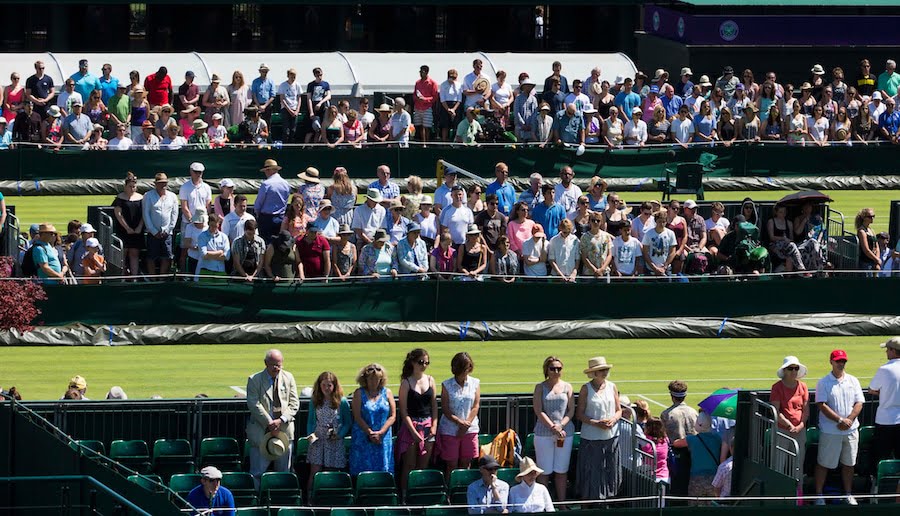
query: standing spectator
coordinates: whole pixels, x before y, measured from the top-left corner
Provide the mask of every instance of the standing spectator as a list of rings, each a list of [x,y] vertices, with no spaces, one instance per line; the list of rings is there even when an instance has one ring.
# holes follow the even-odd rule
[[[509,126],[510,112],[513,102],[513,91],[510,85],[505,82],[507,75],[504,70],[498,70],[496,74],[497,82],[492,85],[489,100],[490,109],[494,111],[494,115],[498,120],[500,125],[504,130]]]
[[[549,105],[552,113],[557,113],[565,109],[566,105],[565,98],[566,100],[566,95],[560,88],[559,81],[551,78],[550,87],[542,92],[542,101]]]
[[[687,237],[686,244],[686,250],[691,253],[702,253],[706,252],[707,236],[706,223],[702,216],[697,213],[698,207],[697,203],[692,198],[685,201],[683,206]]]
[[[65,80],[64,89],[59,95],[56,100],[56,105],[60,107],[64,116],[67,116],[72,113],[72,106],[75,101],[83,102],[83,99],[79,93],[75,89],[75,82],[72,78]]]
[[[632,113],[635,107],[640,107],[641,103],[641,97],[639,94],[632,92],[633,80],[629,77],[624,79],[622,91],[616,94],[615,99],[615,105],[618,109],[618,115],[620,116],[623,123],[627,121],[626,117]]]
[[[575,104],[576,111],[579,115],[583,113],[584,109],[592,105],[590,98],[583,92],[582,88],[583,84],[581,80],[575,79],[572,84],[573,91],[567,95],[564,101],[566,105],[571,104]]]
[[[540,173],[534,172],[529,177],[529,188],[520,193],[518,200],[518,202],[524,203],[528,208],[532,209],[542,202],[542,197],[541,188],[543,184],[543,179]],[[514,213],[512,219],[516,219],[515,214]]]
[[[554,79],[559,81],[560,90],[565,94],[570,93],[569,84],[567,78],[561,74],[562,64],[558,61],[554,61],[552,64],[552,74],[545,79],[543,91],[547,91],[550,90],[550,82]]]
[[[350,226],[354,231],[356,235],[356,242],[358,249],[373,242],[373,237],[377,230],[384,227],[386,216],[386,209],[380,204],[384,199],[380,189],[370,187],[367,191],[365,202],[361,205],[356,207],[354,210]]]
[[[274,159],[267,159],[261,171],[267,176],[262,183],[254,205],[254,209],[259,225],[259,234],[265,241],[270,242],[281,226],[287,206],[287,202],[291,189],[290,185],[279,175],[281,168]]]
[[[860,384],[856,377],[845,373],[847,358],[846,351],[837,349],[830,354],[831,372],[817,382],[815,393],[815,401],[819,411],[819,443],[815,477],[816,505],[826,505],[822,495],[828,470],[836,468],[841,464],[841,478],[848,505],[858,505],[851,493],[852,483],[857,457],[860,424],[858,418],[865,400]]]
[[[137,139],[143,130],[143,123],[148,120],[150,112],[150,107],[148,102],[145,97],[145,89],[139,85],[132,90],[133,97],[130,104],[131,109],[130,112],[131,140]]]
[[[569,144],[570,145],[582,145],[585,141],[585,129],[584,118],[577,111],[574,104],[568,104],[564,111],[560,111],[556,116],[554,122],[552,138],[557,145]]]
[[[321,68],[317,67],[313,69],[314,80],[307,84],[307,107],[313,130],[314,131],[306,134],[306,143],[310,142],[314,135],[317,137],[322,128],[322,120],[325,116],[325,112],[331,105],[330,100],[332,95],[329,83],[323,79],[323,72]]]
[[[327,239],[322,235],[319,227],[313,222],[309,222],[306,227],[306,232],[302,239],[298,240],[297,245],[297,253],[299,260],[299,264],[300,280],[302,281],[308,278],[324,278],[329,276],[331,271],[330,252],[331,248]]]
[[[691,78],[693,74],[689,67],[682,68],[680,73],[681,79],[680,83],[678,86],[678,91],[674,92],[678,95],[677,96],[683,99],[688,97],[692,93],[694,85],[691,81]]]
[[[109,100],[107,104],[107,113],[109,116],[109,128],[114,131],[118,125],[130,126],[131,110],[131,99],[125,93],[126,84],[118,83],[115,94]]]
[[[649,123],[652,119],[655,108],[659,106],[663,106],[662,102],[659,97],[660,92],[660,88],[655,85],[651,85],[646,99],[642,102],[641,111],[643,115],[643,122]],[[665,88],[666,84],[662,87]]]
[[[274,471],[290,471],[293,454],[293,442],[295,437],[294,420],[299,408],[299,400],[295,379],[291,373],[283,369],[284,358],[282,352],[276,349],[271,349],[266,352],[264,361],[265,369],[248,378],[247,389],[247,405],[251,415],[246,426],[247,439],[250,443],[250,472],[253,476],[257,485],[261,476],[274,461]],[[271,458],[270,453],[263,453],[270,450],[270,440],[282,437],[287,441],[280,457]]]
[[[887,97],[884,103],[886,107],[884,111],[878,116],[879,139],[898,145],[898,131],[900,131],[900,112],[895,110],[895,100],[891,97]],[[900,74],[894,74],[899,77]]]
[[[559,222],[558,229],[558,233],[550,239],[547,255],[547,259],[551,275],[560,277],[566,282],[570,282],[574,283],[578,270],[577,266],[581,258],[579,241],[573,232],[574,227],[572,221],[568,219],[564,219]]]
[[[698,412],[683,402],[687,395],[688,386],[686,382],[679,380],[671,381],[668,388],[673,404],[662,412],[660,418],[665,426],[666,434],[671,443],[697,433],[695,428],[698,417]],[[674,450],[677,468],[672,476],[672,493],[685,495],[688,491],[689,471],[685,466],[689,463],[690,455],[684,447]]]
[[[457,85],[458,72],[453,68],[448,71],[448,79],[440,85],[439,93],[440,109],[438,120],[438,126],[441,131],[441,141],[450,141],[449,132],[451,128],[455,129],[459,122],[459,111],[462,101],[462,92],[461,85]]]
[[[475,224],[469,224],[466,229],[465,234],[465,242],[457,249],[457,269],[459,273],[466,275],[458,279],[464,281],[481,281],[482,277],[481,275],[487,266],[487,255],[489,252],[482,242],[481,233]]]
[[[171,78],[168,75],[168,71],[165,66],[161,66],[156,73],[147,75],[144,81],[144,87],[147,92],[147,99],[150,104],[151,108],[173,102],[173,87]]]
[[[65,139],[65,143],[81,145],[88,141],[93,130],[93,125],[87,115],[83,113],[83,105],[80,99],[76,99],[73,103],[72,107],[72,111],[65,119],[63,126],[63,132]]]
[[[182,230],[183,232],[196,210],[201,208],[209,212],[212,199],[212,194],[211,189],[202,179],[206,167],[201,163],[195,162],[190,165],[190,176],[191,180],[184,183],[179,190],[179,197],[182,214]]]
[[[445,207],[449,207],[453,203],[452,189],[456,184],[458,172],[455,168],[446,168],[444,172],[444,182],[435,190],[434,199],[434,208],[435,214],[439,216],[441,212]]]
[[[202,100],[202,105],[204,109],[204,120],[208,123],[212,122],[214,114],[222,114],[226,111],[230,104],[229,95],[225,87],[221,86],[220,77],[216,74],[212,74],[211,79],[211,83],[204,94]]]
[[[405,479],[412,469],[427,469],[436,437],[438,412],[434,377],[425,373],[431,361],[426,349],[416,348],[409,352],[403,362],[399,392],[399,404],[400,426],[397,447],[398,457],[402,457],[402,464],[399,471],[400,481],[399,485],[401,497],[406,493],[407,484]]]
[[[777,413],[778,435],[789,437],[797,442],[798,452],[796,463],[799,471],[785,472],[794,475],[802,474],[805,456],[807,423],[809,415],[809,395],[806,383],[799,380],[805,377],[808,371],[806,367],[795,356],[786,356],[782,365],[777,371],[777,375],[781,380],[772,385],[770,401]],[[786,450],[792,448],[780,443]],[[783,459],[784,455],[779,453],[779,458]],[[783,465],[778,469],[783,472]]]
[[[250,104],[250,96],[249,87],[246,83],[242,72],[237,70],[233,73],[231,83],[226,87],[226,91],[229,97],[229,107],[224,113],[224,126],[229,129],[232,126],[240,124],[244,118],[244,111]]]
[[[116,235],[122,240],[127,260],[126,268],[130,276],[136,276],[140,273],[139,264],[140,254],[144,247],[145,240],[142,207],[143,195],[137,192],[137,177],[129,171],[124,182],[124,191],[117,195],[113,203],[116,226]]]
[[[223,216],[222,231],[228,236],[230,241],[235,242],[244,232],[245,223],[251,220],[256,221],[255,217],[247,211],[247,197],[241,193],[233,197],[233,210]]]
[[[389,117],[391,112],[391,107],[384,103],[375,109],[378,114],[376,119],[369,126],[369,133],[367,137],[370,142],[382,143],[387,141],[391,134],[390,129]]]
[[[508,220],[506,236],[509,240],[510,250],[521,256],[523,243],[531,238],[534,221],[528,218],[528,213],[531,208],[525,201],[519,201],[514,207],[511,215]]]
[[[391,173],[390,167],[386,165],[379,165],[376,170],[377,180],[368,185],[368,189],[376,189],[380,191],[384,200],[400,199],[400,190],[399,185],[390,181]]]
[[[310,465],[310,472],[307,485],[307,492],[311,491],[315,474],[325,468],[332,469],[345,469],[347,461],[344,439],[350,432],[352,425],[352,419],[350,406],[338,379],[334,373],[327,371],[320,374],[314,385],[308,413],[306,433],[311,436],[315,435],[316,439],[310,443],[307,458]]]
[[[428,141],[431,129],[434,124],[433,115],[436,101],[439,97],[439,86],[429,75],[430,68],[426,65],[422,65],[419,71],[420,79],[415,83],[414,90],[414,118],[413,123],[421,133],[423,143]]]
[[[34,62],[35,74],[31,76],[26,80],[25,93],[25,98],[33,102],[35,111],[43,117],[48,116],[48,109],[52,100],[56,93],[52,77],[44,73],[45,65],[42,60]]]
[[[544,147],[551,140],[554,118],[550,116],[551,107],[545,102],[541,102],[538,113],[536,113],[532,120],[531,132],[534,143],[538,144],[540,147]]]
[[[336,244],[340,239],[338,236],[339,227],[340,225],[337,220],[332,217],[333,207],[329,199],[324,199],[319,203],[318,215],[313,222],[319,229],[324,237],[328,240],[330,244]]]
[[[612,250],[611,254],[613,258],[614,271],[616,276],[631,276],[643,274],[643,268],[640,263],[642,262],[642,251],[641,240],[636,237],[632,237],[632,222],[626,218],[620,227],[620,234],[616,236],[612,243]],[[635,218],[636,222],[639,223],[639,218]]]
[[[130,149],[134,142],[130,137],[127,126],[124,124],[119,124],[115,129],[115,136],[107,142],[107,150],[113,150],[126,151]]]
[[[703,410],[698,415],[695,425],[696,435],[687,434],[684,438],[677,439],[672,442],[673,448],[682,450],[687,449],[690,456],[690,462],[689,481],[687,495],[693,497],[708,497],[717,495],[712,484],[719,465],[719,455],[722,445],[721,436],[712,430],[712,417]],[[691,502],[692,505],[709,505],[708,501]]]
[[[348,224],[340,224],[338,231],[339,240],[332,248],[332,254],[331,261],[333,265],[333,270],[337,278],[344,281],[352,275],[356,267],[357,257],[357,247],[349,241],[353,234],[353,231]]]
[[[498,210],[504,215],[509,215],[515,202],[516,198],[515,190],[511,184],[507,181],[509,176],[509,168],[505,163],[500,162],[495,165],[495,174],[497,179],[486,188],[486,195],[496,194],[499,202]]]
[[[170,104],[162,105],[159,110],[159,117],[154,124],[154,130],[156,135],[161,138],[167,136],[169,128],[175,128],[177,131],[178,125],[173,115],[173,108]]]
[[[318,216],[318,212],[319,204],[325,196],[325,188],[321,185],[319,170],[313,167],[309,167],[303,172],[296,176],[304,182],[298,188],[297,193],[301,195],[303,199],[307,215],[312,220]]]
[[[496,194],[488,194],[486,198],[486,209],[479,212],[475,217],[474,222],[482,233],[482,237],[489,248],[493,251],[497,246],[498,239],[502,236],[506,236],[508,225],[508,217],[498,210],[499,201]]]
[[[590,230],[585,232],[580,239],[582,267],[581,275],[588,277],[598,278],[609,273],[609,267],[613,256],[611,252],[613,241],[611,235],[602,229],[603,215],[598,212],[588,212]]]
[[[598,356],[590,359],[584,373],[590,379],[580,390],[576,412],[576,417],[582,422],[581,441],[579,448],[577,477],[582,499],[587,500],[605,499],[613,497],[617,494],[621,480],[619,459],[618,422],[623,415],[616,385],[606,379],[613,364],[608,364],[605,358]]]
[[[175,100],[174,104],[177,111],[181,112],[191,106],[199,106],[200,100],[200,96],[199,87],[194,83],[195,75],[193,71],[187,71],[185,74],[185,79],[178,89],[178,94]]]
[[[877,83],[877,89],[888,97],[893,97],[897,95],[900,84],[900,74],[896,73],[896,63],[893,59],[888,59],[885,64],[885,71],[878,76]]]
[[[391,390],[387,388],[388,380],[386,371],[379,363],[372,363],[361,368],[357,376],[357,382],[359,387],[352,397],[352,409],[353,419],[350,460],[350,474],[355,476],[364,471],[385,471],[394,474],[394,461],[392,427],[396,419],[396,406]]]
[[[69,268],[61,262],[59,254],[55,249],[53,244],[58,240],[58,234],[56,228],[51,224],[45,223],[39,225],[38,232],[38,237],[33,240],[33,248],[32,255],[37,273],[37,277],[45,284],[58,284],[65,278]]]
[[[466,108],[479,106],[483,106],[490,95],[490,81],[486,75],[482,72],[483,66],[483,62],[479,59],[475,59],[472,64],[473,71],[465,76],[462,87],[462,93],[465,97],[464,104]]]
[[[740,82],[739,78],[734,75],[733,67],[727,65],[723,70],[722,75],[716,80],[715,87],[722,90],[726,102],[731,100],[734,95],[737,86]]]
[[[79,71],[75,73],[70,77],[75,83],[75,90],[80,94],[82,99],[87,99],[92,91],[101,89],[100,83],[97,77],[89,73],[88,68],[88,59],[81,59],[79,62]]]
[[[347,114],[347,121],[343,123],[344,142],[349,144],[356,148],[362,148],[362,145],[366,138],[366,130],[362,122],[359,121],[359,115],[356,110],[350,109]]]
[[[533,119],[537,113],[538,107],[538,102],[534,93],[535,83],[529,79],[525,79],[520,85],[521,91],[514,101],[513,109],[514,121],[514,129],[517,139],[525,143],[536,140],[532,131]]]
[[[558,501],[566,501],[568,473],[575,432],[574,423],[576,405],[571,384],[562,380],[563,362],[555,356],[549,356],[544,360],[542,368],[545,380],[535,386],[533,397],[533,409],[537,419],[534,428],[535,457],[540,471],[538,481],[545,487],[549,480],[549,475],[553,475]]]
[[[558,231],[559,223],[567,217],[566,209],[554,201],[554,189],[553,185],[545,184],[541,188],[544,202],[533,208],[532,213],[532,218],[534,222],[541,225],[545,230],[548,239],[553,238]]]
[[[560,168],[560,181],[554,188],[554,201],[565,209],[567,215],[575,213],[577,206],[577,201],[583,194],[582,190],[572,181],[574,177],[574,171],[570,166],[566,165]]]
[[[248,220],[242,226],[243,231],[235,235],[234,239],[229,238],[231,245],[231,270],[236,278],[251,282],[261,274],[263,267],[263,258],[266,247],[264,242],[257,234],[256,220]],[[223,228],[222,234],[227,235]]]
[[[348,224],[352,221],[354,208],[357,196],[357,189],[355,184],[349,179],[349,175],[345,167],[336,167],[333,172],[333,176],[332,185],[326,189],[325,198],[330,200],[334,209],[333,217],[341,224]]]
[[[460,352],[455,354],[451,360],[452,377],[442,382],[441,403],[442,416],[438,426],[438,437],[440,441],[441,457],[446,463],[446,474],[448,479],[453,469],[468,469],[472,459],[479,455],[478,445],[480,397],[480,380],[470,375],[474,369],[474,362],[468,352]]]
[[[233,211],[236,199],[234,195],[235,183],[231,179],[225,178],[220,181],[219,184],[220,193],[213,202],[215,213],[223,219]]]
[[[682,105],[676,118],[672,121],[671,128],[672,138],[675,145],[687,149],[692,139],[695,132],[694,125],[689,117],[689,106]]]
[[[876,89],[876,85],[878,84],[878,79],[875,75],[871,73],[871,66],[868,59],[861,59],[859,66],[859,73],[856,79],[855,85],[858,92],[861,96],[866,96],[871,97]]]
[[[13,142],[12,133],[11,131],[7,130],[8,122],[6,118],[0,116],[0,150],[8,150]]]
[[[505,514],[509,512],[508,501],[510,488],[506,482],[497,478],[497,472],[501,466],[492,455],[486,454],[479,459],[478,463],[481,479],[474,481],[467,487],[466,502],[469,507],[468,514],[475,515],[494,513]]]
[[[643,119],[643,113],[640,107],[636,107],[632,110],[631,117],[625,125],[623,132],[624,141],[626,145],[640,146],[644,146],[648,138],[647,124]],[[661,108],[661,105],[655,106]],[[651,121],[653,116],[651,112]]]
[[[391,140],[398,142],[400,148],[404,148],[408,147],[410,126],[412,122],[411,118],[405,108],[406,104],[405,100],[401,97],[394,98],[393,112],[389,120],[391,137]]]
[[[301,194],[296,193],[291,196],[291,201],[287,206],[280,230],[288,231],[294,239],[299,239],[303,237],[306,231],[307,224],[313,220],[306,212],[305,207],[305,203]]]
[[[410,175],[407,179],[407,193],[399,197],[404,208],[403,215],[410,220],[419,212],[419,206],[422,200],[425,196],[422,192],[423,187],[421,177],[414,175]]]
[[[86,251],[79,264],[84,278],[80,284],[101,284],[100,278],[107,269],[104,257],[100,253],[100,246],[99,241],[95,238],[88,238],[84,244]]]
[[[42,140],[42,119],[39,113],[34,111],[33,102],[27,99],[23,104],[24,109],[16,115],[13,126],[12,133],[12,138],[14,142],[19,142],[40,143]]]
[[[120,81],[111,75],[112,69],[110,64],[108,63],[102,65],[101,69],[102,73],[101,77],[98,79],[100,87],[102,103],[107,104],[111,98],[115,95]]]
[[[273,237],[271,242],[266,249],[263,261],[263,266],[267,277],[272,278],[275,283],[286,279],[289,285],[299,273],[298,268],[299,261],[296,251],[295,240],[288,230],[282,230]]]
[[[42,129],[43,141],[52,147],[58,150],[63,142],[63,123],[61,117],[61,111],[58,106],[54,105],[47,109],[47,116],[42,125]]]
[[[273,108],[273,101],[275,100],[277,92],[273,81],[267,77],[270,68],[263,62],[258,69],[260,75],[252,81],[249,92],[252,105],[258,108],[260,115],[267,123],[270,121]]]
[[[465,196],[465,192],[462,186],[455,184],[451,190],[452,200],[452,204],[441,211],[440,218],[441,231],[449,230],[453,241],[455,245],[460,245],[464,243],[466,239],[465,235],[468,225],[474,223],[474,213],[463,203]]]
[[[143,221],[147,236],[147,244],[146,267],[148,275],[152,276],[156,274],[156,262],[159,261],[159,274],[164,275],[168,273],[173,256],[172,237],[177,219],[179,204],[178,197],[168,190],[168,179],[165,173],[159,172],[154,179],[154,188],[144,195],[142,203]]]
[[[504,235],[497,238],[496,250],[491,255],[490,259],[489,272],[494,278],[506,283],[510,283],[514,282],[519,274],[520,261],[518,255],[509,249],[509,238]]]
[[[14,71],[10,76],[11,84],[3,88],[2,95],[0,95],[2,99],[2,116],[8,119],[12,123],[20,112],[24,109],[24,101],[26,100],[24,87],[20,85],[20,75]],[[14,124],[11,128],[14,129]]]
[[[879,403],[875,419],[875,442],[873,446],[875,452],[875,463],[892,458],[900,460],[900,338],[893,337],[880,345],[886,352],[888,362],[879,368],[870,382],[869,393],[879,398]]]

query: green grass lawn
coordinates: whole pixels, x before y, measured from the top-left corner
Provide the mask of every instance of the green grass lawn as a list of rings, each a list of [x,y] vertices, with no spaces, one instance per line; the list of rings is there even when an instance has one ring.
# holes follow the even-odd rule
[[[73,219],[86,220],[86,207],[93,205],[111,205],[114,196],[108,195],[72,196],[11,196],[6,196],[6,202],[16,206],[17,215],[25,229],[32,223],[51,222],[63,231],[67,222]],[[867,191],[851,190],[842,191],[826,191],[835,201],[831,207],[841,212],[847,217],[848,229],[852,230],[853,219],[858,211],[864,207],[873,207],[878,215],[874,224],[875,232],[888,229],[889,205],[891,200],[900,199],[900,191],[888,190]],[[791,192],[785,191],[758,191],[752,192],[730,191],[714,191],[705,193],[708,200],[724,200],[739,201],[748,196],[758,200],[777,200]],[[621,192],[622,199],[632,203],[659,197],[657,192]],[[249,198],[251,205],[256,195],[250,195]],[[683,201],[687,196],[675,196]]]
[[[667,383],[676,378],[688,381],[693,405],[718,387],[769,388],[776,379],[775,373],[785,355],[794,354],[810,369],[807,381],[813,389],[817,380],[829,371],[828,355],[833,348],[844,348],[849,354],[848,372],[858,377],[864,387],[879,366],[886,361],[885,353],[877,346],[885,337],[843,338],[743,339],[671,339],[532,341],[425,343],[432,364],[430,370],[439,382],[450,376],[449,363],[454,353],[468,350],[475,362],[474,376],[481,380],[483,393],[531,393],[535,383],[542,380],[541,367],[544,357],[553,354],[564,360],[564,377],[578,388],[586,380],[582,372],[591,356],[603,355],[613,366],[610,379],[633,400],[646,395],[657,414],[668,400]],[[102,398],[111,385],[121,385],[131,398],[147,398],[157,393],[166,398],[191,397],[201,392],[213,397],[232,397],[235,393],[229,386],[245,387],[247,377],[263,368],[263,357],[268,345],[251,345],[82,347],[9,347],[0,349],[0,381],[5,389],[15,385],[27,400],[58,399],[64,392],[68,379],[79,373],[88,380],[88,397]],[[323,369],[336,372],[346,391],[351,391],[358,368],[374,361],[386,366],[392,388],[396,391],[401,363],[407,351],[422,344],[419,343],[352,343],[286,344],[278,346],[285,354],[285,368],[294,374],[299,386],[309,386]]]

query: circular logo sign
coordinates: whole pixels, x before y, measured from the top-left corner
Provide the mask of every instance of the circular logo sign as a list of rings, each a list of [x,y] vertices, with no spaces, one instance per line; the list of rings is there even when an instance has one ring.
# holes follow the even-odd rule
[[[739,26],[735,21],[731,20],[727,20],[722,22],[719,28],[719,34],[722,40],[730,42],[735,40],[738,36],[739,32]]]
[[[679,17],[677,24],[677,34],[679,38],[683,38],[684,37],[685,29],[685,22],[683,18],[684,17]]]
[[[652,20],[652,24],[654,32],[658,32],[659,30],[661,21],[660,20],[660,16],[658,11],[654,11],[653,13]]]

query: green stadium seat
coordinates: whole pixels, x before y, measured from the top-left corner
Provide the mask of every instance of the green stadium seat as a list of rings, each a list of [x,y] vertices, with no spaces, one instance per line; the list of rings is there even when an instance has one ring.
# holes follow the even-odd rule
[[[411,516],[410,510],[408,508],[398,507],[386,507],[382,508],[376,508],[374,512],[374,516]]]
[[[163,491],[162,478],[158,475],[153,474],[149,475],[131,475],[127,477],[127,480],[134,483],[151,492],[159,492]]]
[[[858,452],[855,471],[857,475],[868,477],[877,473],[872,471],[874,464],[873,450],[874,438],[874,426],[861,426],[859,430]]]
[[[437,470],[424,469],[426,470],[413,470],[409,472],[407,484],[406,505],[420,506],[437,505],[446,503],[444,476],[442,472]]]
[[[96,454],[106,455],[106,449],[104,443],[98,440],[75,440],[71,447],[87,456],[92,456]]]
[[[468,512],[466,507],[456,506],[438,506],[434,507],[427,507],[425,510],[425,516],[467,516]]]
[[[309,438],[306,436],[297,439],[295,446],[295,458],[299,461],[305,462],[309,447]]]
[[[214,466],[223,471],[240,471],[242,455],[237,440],[229,437],[211,437],[205,438],[201,441],[199,458],[199,467]]]
[[[353,502],[352,482],[349,474],[345,472],[327,471],[319,471],[313,479],[313,485],[309,495],[310,499],[310,505],[315,506],[350,506]]]
[[[269,510],[265,508],[237,508],[236,512],[236,516],[270,516]]]
[[[169,488],[184,498],[195,487],[201,484],[200,480],[202,476],[199,474],[174,474],[169,480]]]
[[[299,481],[296,475],[292,472],[267,472],[262,475],[260,482],[260,503],[264,505],[289,506],[301,505],[302,499]]]
[[[224,472],[221,485],[229,489],[233,493],[236,507],[248,507],[257,505],[257,496],[255,484],[251,474],[243,472]]]
[[[523,452],[525,456],[531,457],[535,457],[535,452],[534,441],[535,433],[530,433],[526,435],[526,440]]]
[[[521,470],[518,468],[500,468],[497,473],[498,479],[502,480],[507,483],[511,487],[517,483],[518,483],[515,478]]]
[[[314,509],[302,508],[282,508],[277,511],[277,516],[316,516]]]
[[[881,494],[896,493],[900,482],[900,460],[881,460],[877,466],[876,489],[876,493]],[[880,500],[880,503],[889,503],[891,499],[886,500]]]
[[[492,443],[495,436],[494,434],[478,434],[478,441],[479,447],[487,444],[491,444]]]
[[[246,440],[245,438],[244,443],[242,461],[242,471],[249,471],[250,463],[250,450],[252,446],[247,438]]]
[[[192,473],[194,469],[193,452],[190,442],[185,439],[159,439],[154,442],[153,451],[152,464],[154,472],[166,480],[174,474],[185,473]]]
[[[355,503],[361,506],[386,506],[397,505],[398,501],[396,490],[394,477],[391,473],[383,471],[376,472],[362,472],[356,477],[355,499]]]
[[[138,473],[149,473],[150,469],[150,459],[147,444],[141,440],[115,440],[111,443],[110,450],[110,458],[122,465]]]
[[[467,501],[467,489],[470,484],[480,479],[481,475],[480,471],[476,469],[456,469],[451,471],[448,488],[449,500],[451,504],[460,505],[465,505]]]
[[[332,508],[330,512],[330,516],[367,516],[367,512],[366,509],[356,508]]]

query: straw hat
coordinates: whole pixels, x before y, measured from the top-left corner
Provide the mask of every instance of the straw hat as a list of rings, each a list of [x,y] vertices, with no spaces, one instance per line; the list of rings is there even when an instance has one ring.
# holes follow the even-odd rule
[[[811,72],[816,75],[824,75],[825,71],[822,65],[820,64],[816,64],[812,67]]]
[[[45,224],[40,224],[38,231],[39,235],[41,233],[58,233],[58,232],[54,225],[49,223],[43,223]]]
[[[182,114],[188,114],[196,110],[200,109],[199,105],[192,105],[188,104],[184,109],[179,112]]]
[[[354,234],[354,231],[352,230],[348,224],[340,224],[339,226],[338,235],[343,235],[345,234],[350,235]]]
[[[389,209],[392,210],[399,209],[403,209],[404,207],[402,203],[399,198],[393,198],[388,201],[390,201],[390,205]]]
[[[51,117],[55,118],[59,118],[61,115],[61,110],[58,105],[53,105],[48,108],[48,115]]]
[[[516,481],[521,481],[522,478],[533,472],[537,472],[539,476],[545,471],[538,467],[534,461],[529,457],[524,457],[520,463],[520,472],[515,476]]]
[[[388,236],[386,231],[384,228],[380,228],[375,231],[373,238],[373,242],[377,241],[380,242],[388,242]]]
[[[612,368],[612,364],[607,364],[605,357],[599,356],[588,359],[588,367],[583,372],[586,374],[601,370],[608,370]]]
[[[388,104],[384,103],[377,107],[374,111],[383,112],[390,112],[391,110],[390,106]]]
[[[192,126],[193,130],[197,131],[206,129],[208,128],[208,124],[204,121],[202,119],[198,119],[193,121]]]
[[[286,453],[290,446],[290,441],[286,433],[279,430],[279,431],[267,433],[259,445],[261,455],[265,458],[270,461],[276,460]]]
[[[490,81],[484,77],[480,77],[474,81],[472,88],[478,92],[484,92],[490,88]]]
[[[320,182],[318,169],[312,167],[308,167],[305,171],[297,175],[299,178],[309,183],[318,183]]]
[[[320,212],[323,210],[328,209],[333,209],[333,207],[332,202],[328,199],[322,199],[319,204],[317,211]]]
[[[598,95],[602,94],[602,84],[599,82],[594,82],[591,86],[591,91],[594,95]]]
[[[712,85],[708,76],[709,75],[701,75],[700,79],[698,83],[700,86],[707,87],[711,87]]]
[[[260,171],[264,171],[268,169],[282,170],[282,167],[278,165],[277,161],[273,159],[268,159],[264,161],[264,165],[260,170]]]

